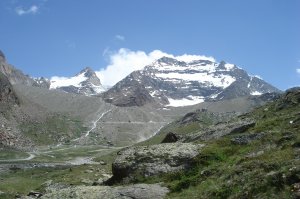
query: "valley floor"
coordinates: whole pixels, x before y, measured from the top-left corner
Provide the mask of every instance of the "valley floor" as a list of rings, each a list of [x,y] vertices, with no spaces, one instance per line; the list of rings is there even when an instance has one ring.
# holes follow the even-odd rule
[[[96,145],[92,146],[84,146],[76,145],[72,146],[68,145],[61,145],[55,147],[41,148],[33,152],[27,152],[7,151],[2,151],[0,157],[0,198],[14,198],[19,195],[27,195],[31,190],[39,191],[43,191],[43,184],[51,182],[54,186],[64,186],[72,184],[83,185],[91,185],[104,178],[106,179],[111,176],[111,165],[115,152],[121,148]]]

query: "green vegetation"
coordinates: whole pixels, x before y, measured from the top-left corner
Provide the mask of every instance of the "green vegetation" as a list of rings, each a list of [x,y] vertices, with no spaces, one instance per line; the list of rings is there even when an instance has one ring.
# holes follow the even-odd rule
[[[235,114],[233,113],[215,113],[209,112],[205,110],[195,110],[197,111],[186,114],[183,118],[178,119],[162,128],[159,133],[155,136],[143,142],[136,144],[139,145],[149,145],[158,144],[162,142],[162,141],[169,132],[172,132],[179,135],[185,135],[199,132],[200,131],[204,130],[218,123],[222,122],[226,122],[232,119]]]
[[[72,120],[65,116],[59,115],[55,115],[48,118],[43,122],[27,122],[20,125],[20,128],[24,135],[30,138],[38,145],[46,145],[55,144],[60,142],[64,142],[68,143],[73,138],[79,137],[81,134],[87,130],[79,120]]]
[[[4,192],[4,194],[0,194],[0,198],[15,198],[15,194],[25,195],[34,190],[43,192],[46,187],[45,183],[49,182],[50,179],[52,184],[58,184],[67,186],[72,185],[90,185],[104,175],[102,174],[107,174],[111,173],[111,165],[116,155],[116,149],[112,148],[107,148],[99,146],[82,146],[74,147],[65,145],[54,149],[40,151],[36,158],[28,162],[28,164],[36,164],[40,162],[52,165],[59,164],[55,167],[31,168],[24,168],[16,166],[16,167],[9,169],[9,172],[0,172],[0,191]],[[64,163],[79,160],[86,157],[90,157],[96,164],[84,164],[77,166],[67,165]],[[15,153],[7,150],[6,154],[11,154]],[[100,164],[100,162],[105,162],[105,164]],[[12,155],[8,157],[13,157]]]
[[[27,195],[31,190],[42,191],[44,187],[43,184],[51,179],[51,184],[59,183],[64,185],[68,185],[72,184],[75,185],[86,184],[86,182],[91,181],[91,182],[96,181],[101,177],[105,170],[102,165],[98,164],[96,165],[84,165],[69,167],[71,166],[66,166],[51,168],[53,167],[45,168],[23,169],[8,172],[10,173],[0,175],[1,179],[0,184],[0,190],[6,194],[7,198],[12,198],[17,194]],[[0,195],[1,198],[5,196]]]
[[[27,158],[28,156],[28,154],[24,152],[18,151],[13,151],[5,149],[6,150],[1,149],[3,150],[0,150],[0,160],[16,159],[18,159]]]
[[[300,101],[299,93],[291,94],[287,93],[281,99],[256,109],[251,112],[235,118],[219,116],[201,112],[176,121],[164,127],[158,135],[139,145],[147,145],[159,143],[169,131],[183,135],[201,131],[222,121],[228,122],[239,120],[256,120],[256,125],[243,132],[233,133],[220,138],[206,141],[194,141],[198,143],[202,143],[206,145],[194,160],[190,170],[147,177],[136,173],[133,183],[154,183],[161,182],[171,190],[167,198],[243,198],[294,198],[294,185],[300,182],[300,130]],[[67,145],[49,150],[41,151],[38,157],[34,158],[34,162],[60,162],[71,161],[78,157],[92,157],[93,161],[100,162],[105,161],[106,165],[97,164],[93,165],[69,166],[59,166],[51,168],[14,169],[6,173],[0,174],[0,188],[6,195],[2,194],[1,198],[12,198],[16,193],[27,194],[30,190],[45,191],[44,183],[51,179],[53,183],[58,183],[68,185],[88,184],[101,178],[102,174],[111,172],[111,163],[115,160],[117,148],[108,150],[94,146],[88,146],[76,148]],[[9,152],[2,157],[18,157],[13,152]],[[249,139],[243,142],[234,142],[236,139]],[[253,139],[248,138],[258,134],[262,135]],[[55,125],[55,128],[63,128],[63,126]]]
[[[170,188],[171,192],[167,198],[274,198],[293,198],[293,184],[300,182],[300,161],[299,157],[300,136],[299,132],[300,128],[300,116],[299,93],[297,97],[286,95],[285,98],[256,109],[249,113],[238,117],[242,120],[251,118],[257,120],[256,125],[245,132],[237,134],[228,135],[217,140],[211,140],[203,143],[207,145],[195,159],[193,166],[189,171],[169,174],[147,178],[137,176],[136,182],[143,182],[147,183],[162,182]],[[166,128],[169,129],[173,128],[172,131],[177,133],[197,131],[196,127],[198,123],[198,131],[201,131],[201,122],[195,122],[179,126],[178,122]],[[232,141],[235,137],[264,132],[264,136],[261,138],[242,145],[232,143]],[[166,131],[162,131],[158,138],[152,138],[152,142],[163,138]]]

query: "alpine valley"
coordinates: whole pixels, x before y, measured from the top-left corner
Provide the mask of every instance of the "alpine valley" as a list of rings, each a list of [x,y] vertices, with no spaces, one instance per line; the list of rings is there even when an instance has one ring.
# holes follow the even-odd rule
[[[140,70],[134,71],[113,86],[102,85],[100,77],[88,66],[73,77],[32,78],[9,64],[3,52],[0,52],[0,198],[137,198],[300,198],[300,192],[300,106],[300,88],[293,88],[286,91],[281,91],[257,76],[249,74],[242,68],[224,61],[218,62],[211,58],[193,59],[177,59],[173,57],[162,57]]]

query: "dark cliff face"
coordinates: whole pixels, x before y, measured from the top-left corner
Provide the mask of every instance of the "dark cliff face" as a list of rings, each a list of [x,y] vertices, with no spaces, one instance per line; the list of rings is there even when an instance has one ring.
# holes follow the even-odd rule
[[[0,72],[0,106],[8,106],[16,104],[19,104],[19,100],[18,100],[17,96],[14,91],[13,88],[8,79],[4,74]]]
[[[105,101],[122,107],[131,106],[142,106],[148,103],[153,102],[154,102],[154,100],[147,90],[146,90],[144,85],[139,83],[137,79],[141,75],[139,71],[135,71],[137,72],[134,72],[126,78],[120,81],[107,92],[103,93],[102,96]]]
[[[5,62],[6,59],[4,54],[0,49],[0,62]]]
[[[248,75],[246,71],[236,66],[223,61],[218,63],[207,60],[197,60],[190,62],[179,61],[173,58],[164,57],[147,66],[143,70],[135,71],[126,77],[102,95],[103,99],[107,102],[120,106],[140,106],[154,102],[163,105],[168,105],[171,100],[194,101],[207,101],[229,99],[246,96],[264,94],[262,93],[280,92],[279,90],[266,82],[254,76]],[[135,103],[136,99],[143,103]]]

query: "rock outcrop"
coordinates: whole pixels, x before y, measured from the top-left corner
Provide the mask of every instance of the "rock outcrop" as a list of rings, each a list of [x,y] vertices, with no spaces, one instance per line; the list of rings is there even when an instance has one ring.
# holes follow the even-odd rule
[[[19,100],[18,100],[17,96],[13,90],[13,88],[8,79],[4,74],[0,72],[0,106],[6,106],[14,104],[19,104]]]
[[[228,123],[220,123],[210,127],[206,130],[195,133],[190,134],[183,137],[181,141],[184,142],[190,142],[198,140],[206,141],[207,140],[217,139],[224,136],[229,134],[242,133],[254,126],[255,126],[255,122],[251,120],[239,120],[234,122]]]
[[[141,175],[145,177],[170,172],[175,172],[184,170],[189,169],[194,159],[200,152],[200,150],[204,145],[188,143],[166,143],[162,144],[148,146],[138,146],[126,148],[118,152],[118,155],[112,166],[113,177],[110,181],[131,181],[137,176]]]
[[[300,87],[293,87],[295,88],[288,89],[277,102],[275,107],[276,111],[286,108],[292,107],[300,103]]]
[[[258,140],[264,137],[265,135],[265,133],[263,132],[259,133],[256,133],[243,135],[237,136],[231,139],[231,143],[238,145],[245,145],[250,143],[255,140]]]
[[[73,198],[96,199],[102,199],[100,198],[107,199],[162,199],[170,191],[165,187],[163,187],[158,184],[133,184],[135,185],[123,186],[112,187],[106,186],[77,186],[66,188],[48,193],[41,197],[43,199],[61,199]]]
[[[4,54],[0,49],[0,62],[5,62],[6,59]]]

